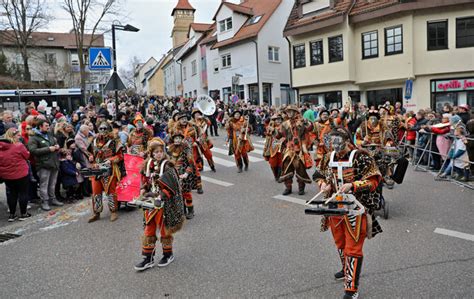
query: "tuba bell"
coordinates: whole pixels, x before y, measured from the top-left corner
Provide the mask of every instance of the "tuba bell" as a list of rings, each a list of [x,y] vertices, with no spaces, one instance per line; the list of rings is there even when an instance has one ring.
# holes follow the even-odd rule
[[[205,115],[209,116],[214,114],[216,110],[216,105],[213,99],[210,97],[206,95],[201,95],[197,97],[195,107]]]

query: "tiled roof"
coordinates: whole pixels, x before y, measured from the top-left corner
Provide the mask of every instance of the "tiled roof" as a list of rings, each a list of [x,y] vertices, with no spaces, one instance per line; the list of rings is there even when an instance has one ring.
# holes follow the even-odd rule
[[[262,16],[260,20],[256,23],[250,25],[244,24],[234,36],[234,37],[229,39],[218,42],[212,47],[213,49],[229,45],[241,41],[251,38],[256,37],[266,23],[281,3],[282,0],[247,0],[240,5],[234,5],[245,8],[252,8],[252,16]]]
[[[365,13],[384,8],[390,6],[395,5],[400,3],[400,1],[398,0],[378,0],[376,1],[358,0],[350,12],[350,16],[361,14]]]
[[[230,9],[236,12],[238,12],[242,14],[252,16],[253,14],[253,8],[248,6],[249,5],[244,5],[247,3],[237,4],[236,4],[228,2],[221,2],[221,4],[218,9],[217,8],[216,14],[213,19],[214,20],[215,20],[217,13],[220,9],[222,5],[224,5]]]
[[[195,11],[194,7],[190,4],[188,0],[178,0],[178,2],[176,6],[173,10],[171,15],[173,16],[175,11],[178,10],[190,10]]]
[[[196,32],[203,32],[207,31],[211,28],[213,24],[197,23],[193,23],[189,26]]]
[[[400,4],[400,0],[356,0],[355,2],[352,0],[335,0],[334,6],[330,8],[321,10],[320,12],[310,13],[300,17],[301,6],[307,2],[303,0],[297,0],[291,12],[285,28],[285,32],[306,26],[313,25],[317,23],[330,20],[334,18],[349,15],[349,17],[363,14],[395,5]],[[333,23],[328,23],[329,25],[333,25]],[[311,31],[310,27],[307,31]]]
[[[33,32],[31,36],[31,45],[37,47],[57,48],[72,49],[77,49],[75,35],[74,33],[63,33],[41,32]],[[0,31],[0,37],[1,45],[6,46],[15,46],[15,38],[14,31],[8,30],[10,31]],[[93,43],[92,41],[92,46],[99,47],[104,47],[104,35],[95,35]],[[88,48],[91,41],[92,35],[86,34],[84,36],[84,48]]]
[[[204,44],[213,43],[217,41],[217,33],[216,24],[214,23],[206,34],[205,36],[201,42],[201,44]]]

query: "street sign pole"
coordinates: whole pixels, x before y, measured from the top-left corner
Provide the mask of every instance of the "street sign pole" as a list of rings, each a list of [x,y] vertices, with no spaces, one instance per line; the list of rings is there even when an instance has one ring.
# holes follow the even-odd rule
[[[112,45],[113,51],[113,70],[115,74],[117,71],[116,47],[115,30],[115,26],[116,25],[112,24],[112,39],[113,47]],[[118,89],[117,76],[114,76],[113,83],[115,91],[114,90],[115,96],[115,109],[116,113],[115,117],[117,117],[119,112],[119,106],[118,93]]]

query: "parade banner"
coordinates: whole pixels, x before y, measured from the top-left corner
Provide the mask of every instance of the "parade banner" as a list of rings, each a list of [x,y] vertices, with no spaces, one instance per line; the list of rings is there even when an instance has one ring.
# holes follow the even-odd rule
[[[140,171],[142,167],[144,160],[142,157],[136,155],[124,154],[124,159],[127,176],[123,178],[120,182],[117,187],[117,193],[118,201],[125,202],[129,202],[139,197],[140,193],[140,188],[141,176]]]

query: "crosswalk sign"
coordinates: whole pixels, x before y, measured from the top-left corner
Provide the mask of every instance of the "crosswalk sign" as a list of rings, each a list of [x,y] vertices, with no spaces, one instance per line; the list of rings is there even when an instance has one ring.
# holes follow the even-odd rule
[[[102,48],[90,48],[89,51],[89,69],[92,70],[111,70],[113,66],[112,59],[112,52],[110,48],[104,48],[106,47]]]

